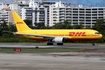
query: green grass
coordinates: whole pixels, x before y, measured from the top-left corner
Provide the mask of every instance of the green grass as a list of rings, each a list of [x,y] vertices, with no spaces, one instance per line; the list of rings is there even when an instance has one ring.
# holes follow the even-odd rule
[[[44,53],[57,52],[78,52],[82,50],[80,49],[21,49],[21,52],[24,53]],[[14,53],[15,52],[14,49],[0,49],[0,53]]]

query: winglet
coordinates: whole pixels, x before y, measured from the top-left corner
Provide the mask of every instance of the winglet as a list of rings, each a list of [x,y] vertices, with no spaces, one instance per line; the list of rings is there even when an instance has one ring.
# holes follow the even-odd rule
[[[16,12],[12,12],[12,17],[13,15],[14,22],[16,25],[17,31],[20,32],[26,30],[31,30],[26,24],[20,17]]]

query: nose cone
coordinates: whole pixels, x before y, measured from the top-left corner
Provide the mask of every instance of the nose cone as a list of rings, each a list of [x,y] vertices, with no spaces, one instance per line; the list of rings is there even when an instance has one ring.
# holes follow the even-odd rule
[[[104,36],[101,34],[100,33],[99,38],[102,38]]]

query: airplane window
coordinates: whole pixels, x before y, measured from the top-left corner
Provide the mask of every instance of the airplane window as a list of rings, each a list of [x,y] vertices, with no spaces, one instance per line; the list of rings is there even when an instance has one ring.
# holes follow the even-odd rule
[[[99,32],[95,32],[95,34],[101,34]]]

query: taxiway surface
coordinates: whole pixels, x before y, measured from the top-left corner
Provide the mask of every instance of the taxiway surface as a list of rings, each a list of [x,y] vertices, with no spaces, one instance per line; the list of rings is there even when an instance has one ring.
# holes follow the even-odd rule
[[[75,53],[70,52],[64,53],[63,52],[57,53],[20,53],[22,52],[18,53],[0,53],[0,70],[105,70],[105,50],[104,51],[104,52],[101,50],[104,49],[105,49],[105,48],[105,46],[103,45],[89,46],[91,45],[75,45],[71,44],[73,45],[58,46],[54,45],[55,46],[50,46],[34,44],[11,44],[13,43],[6,44],[2,44],[4,43],[0,44],[0,47],[3,48],[3,47],[6,48],[10,47],[13,48],[20,47],[25,48],[23,47],[30,48],[35,48],[35,46],[39,46],[39,48],[47,48],[45,47],[49,48],[52,47],[57,48],[55,47],[60,48],[80,48],[93,49],[91,48],[97,49],[101,49],[100,51],[103,52],[103,53],[101,53],[97,55],[96,51],[95,53],[89,53],[89,50],[88,53],[84,52],[78,54],[77,52]]]
[[[8,47],[14,48],[18,47],[27,48],[36,48],[34,47],[39,46],[39,48],[77,48],[94,49],[100,49],[101,53],[97,52],[92,53],[83,52],[78,54],[77,52],[70,52],[62,53],[64,52],[56,53],[20,53],[22,52],[18,53],[0,53],[0,70],[105,70],[105,46],[103,45],[98,45],[94,46],[88,45],[85,44],[85,45],[78,44],[74,45],[73,44],[61,46],[53,45],[55,46],[47,46],[42,44],[38,45],[40,44],[13,44],[9,43],[9,44],[2,43],[1,45],[0,43],[0,47],[3,48],[10,48]]]
[[[98,57],[93,57],[77,56],[61,56],[53,57],[52,55],[40,54],[20,53],[16,54],[18,53],[13,54],[1,53],[0,54],[0,70],[105,70],[105,59],[104,55],[103,57],[96,56]]]
[[[92,48],[96,49],[95,48],[97,49],[101,48],[105,48],[105,45],[99,44],[95,44],[97,45],[93,46],[90,44],[74,44],[76,43],[72,44],[64,44],[63,46],[59,45],[61,46],[54,45],[50,46],[52,45],[49,46],[45,44],[47,43],[34,43],[36,44],[32,43],[0,43],[0,48],[37,48],[35,47],[42,48],[84,48],[84,49],[88,48],[92,49]]]

